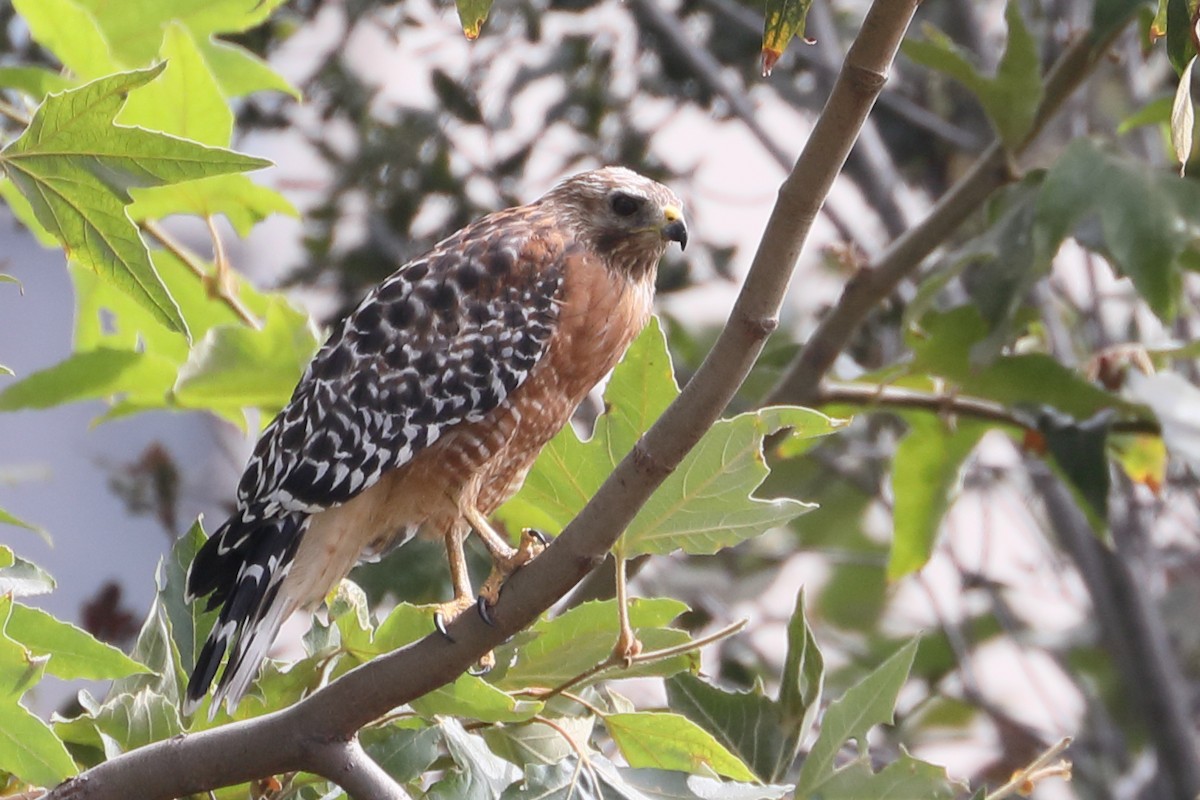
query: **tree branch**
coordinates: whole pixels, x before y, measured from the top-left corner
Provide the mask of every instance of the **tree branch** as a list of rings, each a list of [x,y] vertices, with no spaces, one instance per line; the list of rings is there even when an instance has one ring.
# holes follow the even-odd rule
[[[948,393],[924,392],[905,388],[862,384],[847,384],[825,383],[818,388],[815,404],[822,406],[839,404],[883,409],[914,409],[942,415],[959,416],[1025,429],[1030,428],[1032,420],[1017,413],[1002,404],[985,399]],[[1157,420],[1150,418],[1132,418],[1114,421],[1110,427],[1111,433],[1161,435],[1161,428]]]
[[[348,739],[324,742],[312,747],[309,752],[309,769],[343,788],[353,800],[411,800],[410,795],[398,784],[364,750],[356,737]]]
[[[1101,544],[1065,487],[1045,466],[1032,460],[1028,464],[1032,486],[1040,494],[1051,526],[1076,566],[1092,600],[1102,642],[1132,695],[1134,708],[1141,714],[1146,731],[1157,752],[1161,774],[1169,785],[1169,797],[1179,800],[1194,800],[1200,792],[1200,761],[1191,716],[1192,694],[1172,652],[1167,633],[1145,590],[1150,581],[1134,572],[1138,561]],[[1141,524],[1136,506],[1126,501],[1124,512],[1113,520],[1113,535],[1120,551]]]
[[[816,401],[821,381],[867,315],[905,279],[917,270],[923,260],[988,199],[994,191],[1018,176],[1012,158],[1021,154],[1035,139],[1047,122],[1102,58],[1107,49],[1107,42],[1096,45],[1084,32],[1065,50],[1047,76],[1044,95],[1033,126],[1022,144],[1008,154],[999,141],[994,141],[969,170],[935,205],[924,221],[898,238],[878,256],[873,264],[859,271],[847,284],[840,299],[811,336],[779,382],[766,397],[765,404],[784,403],[811,405]]]
[[[890,65],[920,0],[874,0],[824,110],[791,174],[785,179],[744,286],[726,326],[694,378],[550,547],[509,579],[493,612],[495,626],[486,625],[476,614],[462,614],[449,627],[452,640],[436,633],[354,670],[294,706],[255,719],[151,744],[110,760],[70,780],[49,793],[51,800],[71,798],[163,800],[304,767],[313,741],[344,739],[390,710],[454,680],[486,652],[529,624],[601,562],[639,509],[722,412],[750,370],[772,330],[792,272],[812,224],[886,78]]]

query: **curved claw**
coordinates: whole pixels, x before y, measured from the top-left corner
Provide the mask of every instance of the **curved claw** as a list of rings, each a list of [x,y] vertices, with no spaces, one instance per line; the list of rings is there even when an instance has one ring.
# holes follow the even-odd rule
[[[453,644],[456,640],[450,635],[446,627],[445,618],[441,611],[436,611],[434,614],[434,625],[436,630],[446,639]]]
[[[534,538],[544,547],[548,546],[550,544],[550,540],[544,533],[539,530],[531,528],[526,528],[521,532]]]
[[[491,606],[485,596],[481,595],[477,598],[476,607],[477,611],[482,621],[490,627],[495,627],[495,620],[491,612]]]

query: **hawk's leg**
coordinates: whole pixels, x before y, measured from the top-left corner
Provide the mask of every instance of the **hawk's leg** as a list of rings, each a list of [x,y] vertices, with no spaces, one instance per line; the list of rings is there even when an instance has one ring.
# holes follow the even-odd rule
[[[453,620],[464,610],[475,604],[475,598],[471,585],[463,545],[463,540],[468,530],[465,526],[455,525],[446,531],[444,537],[454,599],[438,606],[435,612],[435,617],[439,630],[444,629],[445,623]]]
[[[494,605],[498,600],[501,587],[511,574],[542,552],[547,544],[539,532],[527,529],[522,532],[521,540],[517,548],[511,547],[502,535],[497,532],[478,509],[471,508],[464,511],[464,516],[478,534],[491,555],[493,563],[493,570],[480,589],[480,596],[488,606]]]
[[[492,624],[483,607],[479,605],[472,590],[462,542],[469,530],[465,525],[454,525],[444,536],[454,595],[454,599],[438,606],[434,614],[435,628],[453,642],[446,630],[446,623],[454,619],[465,610],[473,606],[477,606],[485,622]],[[476,672],[486,672],[495,665],[495,655],[490,651],[481,657],[477,665]]]

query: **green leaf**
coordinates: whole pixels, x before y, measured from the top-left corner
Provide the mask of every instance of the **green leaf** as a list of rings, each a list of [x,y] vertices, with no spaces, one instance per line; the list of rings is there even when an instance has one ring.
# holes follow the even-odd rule
[[[88,80],[118,71],[123,67],[113,57],[109,45],[94,16],[81,4],[72,0],[13,0],[13,7],[29,27],[32,38],[52,53],[69,69],[79,77]]]
[[[51,656],[46,667],[50,673],[65,679],[90,679],[101,680],[121,677],[146,671],[145,667],[127,656],[118,649],[96,639],[84,630],[54,617],[47,612],[17,603],[12,605],[6,633],[38,656]]]
[[[58,249],[60,245],[58,241],[38,220],[31,205],[13,182],[6,178],[0,178],[0,195],[16,218],[35,238],[41,246],[50,249]]]
[[[414,711],[430,721],[437,716],[450,716],[492,723],[509,722],[522,722],[541,712],[544,704],[538,701],[518,700],[476,676],[464,674],[455,681],[412,701],[411,705]]]
[[[420,777],[433,763],[439,755],[441,734],[437,727],[405,728],[394,724],[380,728],[366,728],[359,733],[360,741],[370,757],[395,780],[400,783],[406,783]]]
[[[716,423],[636,516],[618,546],[626,558],[643,553],[667,553],[679,548],[691,553],[713,553],[789,521],[812,506],[792,499],[763,500],[750,496],[768,474],[762,452],[762,437],[788,426],[794,438],[821,436],[844,424],[812,410],[775,406]],[[583,442],[570,426],[562,431],[546,446],[518,494],[498,512],[512,531],[528,526],[556,534],[574,518],[620,461],[678,393],[661,329],[656,320],[639,336],[613,374],[605,392],[606,412],[598,419],[592,438]]]
[[[1,508],[0,509],[0,524],[5,524],[23,528],[35,533],[41,538],[48,543],[50,542],[49,534],[42,528],[27,522],[21,519]]]
[[[911,332],[907,340],[915,354],[907,369],[910,375],[940,377],[960,393],[988,399],[1010,407],[1049,405],[1078,418],[1087,417],[1105,408],[1132,409],[1129,404],[1104,391],[1049,356],[1038,353],[999,357],[984,369],[972,364],[971,355],[976,344],[987,335],[986,326],[975,307],[968,305],[952,309],[944,313],[930,312],[921,319],[921,331]]]
[[[931,415],[906,414],[910,430],[897,446],[892,469],[894,535],[888,562],[887,576],[889,580],[897,580],[920,569],[928,560],[935,544],[942,520],[958,491],[962,466],[989,426],[961,419],[951,427],[941,418]]]
[[[685,717],[674,713],[632,712],[605,715],[604,720],[606,729],[631,767],[650,767],[697,773],[711,772],[740,781],[755,781],[755,775],[738,757],[731,753],[709,733]]]
[[[102,0],[76,0],[94,15],[120,58],[131,64],[143,64],[154,58],[161,42],[163,29],[174,20],[186,26],[199,41],[214,33],[242,32],[262,24],[284,0],[173,0],[169,3],[152,0],[125,0],[116,4]]]
[[[1144,7],[1146,0],[1095,0],[1092,16],[1093,20],[1089,32],[1092,42],[1099,44],[1107,40],[1110,35],[1124,26],[1140,7]]]
[[[760,687],[751,692],[729,692],[710,685],[688,673],[682,673],[667,679],[666,686],[669,708],[685,716],[709,732],[720,744],[750,767],[758,779],[771,783],[787,773],[798,752],[798,739],[787,734],[780,705],[763,695]]]
[[[0,567],[0,595],[9,595],[13,597],[24,597],[44,594],[53,590],[56,584],[52,577],[41,568],[29,561],[13,556],[11,565]]]
[[[861,800],[865,798],[921,798],[925,800],[950,800],[962,796],[967,787],[953,784],[947,776],[945,768],[916,759],[903,750],[900,757],[892,761],[877,773],[873,772],[869,763],[864,758],[859,758],[835,772],[828,782],[821,787],[820,796],[822,800]]]
[[[1104,150],[1087,138],[1074,140],[1046,175],[1037,209],[1034,230],[1037,257],[1048,263],[1065,239],[1082,223],[1094,218],[1099,220],[1099,241],[1084,244],[1105,256],[1120,272],[1130,278],[1138,292],[1163,321],[1173,319],[1180,290],[1180,258],[1191,250],[1200,227],[1200,191],[1195,182],[1147,169],[1143,163]]]
[[[273,214],[280,214],[298,219],[299,213],[291,202],[275,190],[256,184],[244,175],[223,175],[138,191],[137,197],[127,210],[133,220],[159,219],[178,214],[190,214],[203,217],[224,215],[240,237],[246,237],[254,225]]]
[[[258,91],[272,90],[287,94],[298,100],[302,94],[265,61],[242,47],[213,38],[196,35],[200,48],[218,80],[222,91],[227,97],[234,98],[242,97]]]
[[[65,90],[75,85],[70,79],[60,73],[39,66],[10,66],[0,68],[0,87],[13,88],[39,102],[48,94]]]
[[[965,52],[942,32],[928,25],[924,30],[925,40],[905,39],[903,52],[915,62],[944,73],[966,86],[979,100],[1003,143],[1010,148],[1020,145],[1031,130],[1043,92],[1036,41],[1026,27],[1017,1],[1010,0],[1006,9],[1008,36],[1006,47],[994,77],[986,77],[978,71]]]
[[[1166,11],[1166,33],[1168,58],[1178,74],[1182,73],[1188,61],[1197,54],[1192,35],[1192,23],[1191,18],[1192,4],[1186,0],[1168,0]]]
[[[782,676],[779,701],[764,696],[760,686],[751,692],[728,692],[710,685],[688,673],[672,676],[666,683],[669,707],[683,714],[709,732],[725,747],[753,769],[758,778],[770,784],[785,778],[799,752],[802,736],[811,726],[819,707],[824,675],[823,659],[804,615],[803,588],[797,599],[796,609],[788,626],[788,651]]]
[[[5,388],[0,394],[0,411],[49,407],[75,401],[112,397],[119,394],[160,401],[175,379],[175,366],[168,361],[146,353],[99,348],[95,350],[73,355],[57,365],[35,373]]]
[[[1123,135],[1136,128],[1147,125],[1169,124],[1174,100],[1173,96],[1163,96],[1149,102],[1122,120],[1119,124],[1116,131],[1118,135]]]
[[[1108,434],[1114,415],[1111,411],[1100,412],[1082,423],[1048,408],[1042,410],[1038,417],[1038,429],[1044,437],[1048,450],[1072,489],[1083,502],[1083,507],[1091,523],[1099,531],[1107,530],[1107,513],[1108,495],[1111,481],[1106,449]]]
[[[515,766],[497,757],[490,752],[481,738],[466,732],[457,720],[448,718],[440,720],[438,727],[451,757],[458,767],[453,774],[432,787],[426,796],[427,800],[463,800],[477,797],[496,798],[510,785],[520,779],[522,773]]]
[[[230,408],[257,407],[273,413],[286,405],[297,382],[319,345],[306,316],[291,308],[282,297],[275,297],[269,302],[262,330],[253,330],[242,325],[211,328],[193,349],[191,356],[179,371],[174,390],[175,401],[181,406],[197,408]]]
[[[130,201],[129,189],[265,167],[269,162],[154,132],[111,124],[129,92],[155,79],[164,69],[163,65],[147,70],[124,73],[97,80],[77,89],[47,97],[24,133],[0,153],[0,164],[29,201],[39,221],[62,242],[70,257],[105,276],[148,308],[169,328],[185,331],[185,323],[150,262],[148,252],[123,207]]]
[[[833,778],[835,757],[846,741],[852,738],[858,740],[860,747],[865,750],[867,733],[875,724],[890,723],[893,719],[896,699],[908,676],[916,653],[918,641],[913,639],[845,693],[843,697],[831,703],[822,720],[819,735],[803,763],[796,788],[796,796],[801,797],[813,796]]]
[[[768,0],[765,12],[764,30],[762,42],[762,74],[765,78],[770,75],[774,66],[794,37],[804,37],[807,13],[812,4],[812,0]]]
[[[157,79],[130,92],[124,107],[116,119],[120,125],[137,126],[182,137],[204,144],[225,147],[230,143],[233,127],[233,113],[218,86],[214,76],[187,28],[177,22],[167,24],[159,54],[166,65]]]
[[[20,697],[41,679],[47,659],[35,657],[20,644],[7,635],[6,630],[14,604],[11,596],[0,594],[0,769],[35,785],[54,786],[77,772],[74,762],[61,741],[47,725],[20,704]]]
[[[785,497],[766,501],[752,496],[769,473],[762,451],[763,438],[787,427],[793,439],[805,439],[829,434],[846,424],[809,409],[782,406],[763,409],[716,422],[639,512],[622,537],[617,549],[628,558],[642,554],[665,554],[679,549],[691,554],[710,554],[786,524],[815,505]]]
[[[492,0],[455,0],[455,2],[463,31],[467,39],[472,40],[477,39],[480,34],[482,26],[486,20],[492,4]]]
[[[819,709],[824,681],[824,659],[806,618],[804,590],[802,586],[798,593],[794,611],[787,628],[788,644],[784,667],[780,679],[780,691],[778,702],[783,712],[785,723],[791,726],[798,746],[801,737],[811,726]],[[783,772],[771,776],[770,781],[782,780],[785,776]]]
[[[514,690],[533,686],[554,687],[593,667],[608,657],[619,633],[615,600],[586,602],[552,619],[543,619],[496,650],[498,667],[487,677],[500,688]],[[635,598],[629,601],[629,620],[646,652],[677,646],[690,640],[684,631],[664,626],[688,608],[677,600]],[[687,653],[658,661],[648,662],[620,672],[622,676],[653,675],[663,676],[699,666],[696,653]]]
[[[188,602],[184,599],[187,572],[196,555],[207,540],[201,519],[197,519],[185,534],[175,542],[170,551],[160,562],[156,573],[157,595],[156,602],[162,605],[170,630],[171,640],[178,653],[178,664],[185,670],[189,670],[195,662],[196,655],[207,638],[217,615],[217,610],[205,611],[203,602]]]

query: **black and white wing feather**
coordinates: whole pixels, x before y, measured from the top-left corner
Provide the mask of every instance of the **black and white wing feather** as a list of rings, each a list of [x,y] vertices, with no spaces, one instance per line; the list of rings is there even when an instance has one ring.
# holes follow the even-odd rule
[[[492,215],[450,237],[424,257],[407,264],[378,286],[336,330],[304,373],[288,405],[264,431],[238,486],[238,511],[217,530],[195,558],[188,577],[189,597],[209,596],[208,608],[222,607],[220,616],[198,659],[186,694],[192,708],[205,694],[227,649],[233,650],[217,691],[237,703],[283,619],[277,596],[311,515],[350,500],[462,423],[479,421],[522,384],[544,353],[556,327],[566,248],[560,238],[540,235],[532,209],[526,207]]]

